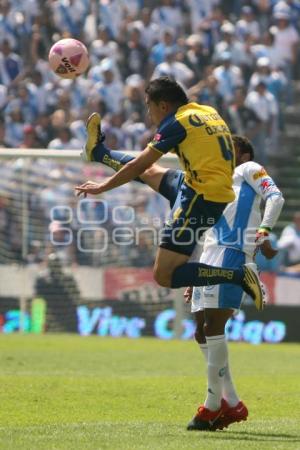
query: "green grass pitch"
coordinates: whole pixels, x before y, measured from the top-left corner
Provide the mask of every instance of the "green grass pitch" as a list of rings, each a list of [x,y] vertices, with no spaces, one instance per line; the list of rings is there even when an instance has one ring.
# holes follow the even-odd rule
[[[206,387],[204,363],[200,351],[195,342],[171,341],[161,341],[148,338],[136,340],[73,336],[69,335],[0,335],[0,449],[40,450],[91,449],[125,450],[144,449],[154,450],[173,449],[183,450],[198,449],[300,449],[300,345],[289,344],[253,346],[239,343],[230,344],[231,366],[238,390],[249,409],[249,421],[230,426],[226,431],[208,432],[186,432],[186,425],[195,412],[197,405],[204,400]]]

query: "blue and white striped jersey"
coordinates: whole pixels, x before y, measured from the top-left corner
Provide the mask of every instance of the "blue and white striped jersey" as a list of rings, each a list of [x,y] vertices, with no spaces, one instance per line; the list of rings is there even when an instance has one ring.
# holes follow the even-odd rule
[[[259,164],[253,161],[249,161],[236,167],[233,176],[233,187],[235,194],[235,200],[226,206],[222,216],[216,225],[210,229],[205,233],[204,250],[212,246],[217,247],[217,246],[237,249],[252,257],[255,249],[255,237],[257,228],[261,225],[261,217],[260,206],[261,200],[267,200],[270,196],[277,195],[283,196],[272,178],[268,175],[265,169]]]

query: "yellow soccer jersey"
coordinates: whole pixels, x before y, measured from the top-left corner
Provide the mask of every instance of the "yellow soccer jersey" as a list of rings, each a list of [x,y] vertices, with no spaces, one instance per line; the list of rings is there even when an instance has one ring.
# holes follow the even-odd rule
[[[185,182],[198,193],[203,195],[205,200],[217,202],[231,202],[235,198],[232,186],[232,176],[235,163],[235,157],[234,148],[229,128],[213,107],[190,103],[179,108],[175,114],[168,115],[159,126],[153,140],[149,143],[150,147],[164,154],[170,151],[177,154],[185,172]]]

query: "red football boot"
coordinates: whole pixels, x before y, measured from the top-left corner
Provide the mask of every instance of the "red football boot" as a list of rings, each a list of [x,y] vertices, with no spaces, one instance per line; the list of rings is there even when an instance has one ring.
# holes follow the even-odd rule
[[[221,406],[224,410],[224,414],[217,420],[216,426],[221,429],[228,427],[231,423],[247,420],[248,414],[248,410],[244,403],[241,400],[236,406],[232,407],[229,406],[225,399],[222,399]]]
[[[217,429],[223,429],[222,420],[224,416],[226,410],[228,406],[227,403],[222,403],[221,408],[216,411],[212,411],[207,408],[203,405],[199,407],[196,414],[187,426],[187,430],[213,431]]]

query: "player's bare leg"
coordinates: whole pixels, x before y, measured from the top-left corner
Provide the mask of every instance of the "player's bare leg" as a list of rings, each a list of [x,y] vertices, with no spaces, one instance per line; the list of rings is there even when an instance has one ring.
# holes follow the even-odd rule
[[[209,337],[224,334],[225,326],[228,319],[232,316],[233,310],[231,309],[224,309],[206,308],[204,311],[205,324],[204,325],[204,333],[206,338]]]
[[[201,310],[194,313],[194,317],[196,322],[195,339],[197,343],[201,346],[202,345],[206,345],[206,337],[204,331],[205,317],[204,310]],[[207,360],[207,354],[206,356],[204,355]]]
[[[157,283],[161,286],[166,287],[171,287],[172,276],[175,269],[188,261],[190,257],[173,251],[162,248],[159,248],[157,252],[156,259],[154,265],[154,278]]]
[[[142,181],[155,191],[159,193],[159,188],[162,180],[164,176],[169,169],[163,167],[157,164],[153,164],[150,168],[145,171],[140,177]]]

